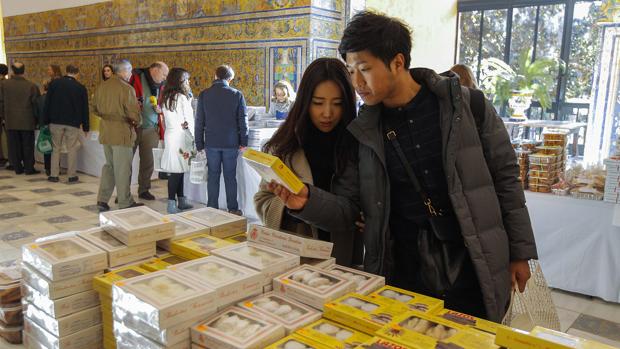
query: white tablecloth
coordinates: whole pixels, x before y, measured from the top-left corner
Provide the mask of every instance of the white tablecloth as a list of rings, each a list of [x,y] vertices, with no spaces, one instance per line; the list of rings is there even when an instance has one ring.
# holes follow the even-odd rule
[[[527,192],[526,197],[537,243],[541,266],[550,286],[559,289],[599,297],[607,301],[620,302],[620,227],[612,225],[616,205],[600,201],[583,200],[538,193]]]
[[[237,160],[237,192],[239,208],[243,211],[245,216],[252,220],[258,219],[254,206],[253,199],[254,195],[257,191],[261,180],[260,176],[244,161],[240,155]],[[207,204],[207,183],[197,184],[191,183],[189,179],[189,173],[186,173],[184,179],[184,195],[191,200]],[[227,210],[225,187],[222,173],[220,180],[219,208]]]

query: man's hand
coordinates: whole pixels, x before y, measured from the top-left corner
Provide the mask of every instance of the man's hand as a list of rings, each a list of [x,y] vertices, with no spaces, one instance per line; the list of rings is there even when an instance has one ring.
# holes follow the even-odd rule
[[[512,286],[513,290],[517,284],[520,292],[523,293],[527,282],[531,276],[530,271],[529,265],[527,260],[517,260],[510,263],[510,270],[511,276]]]
[[[240,152],[244,152],[245,151],[247,147],[245,146],[239,146],[239,150]]]
[[[303,187],[299,194],[294,194],[287,189],[283,186],[273,181],[267,185],[267,189],[273,193],[281,199],[284,203],[287,208],[293,210],[300,210],[304,208],[308,200],[309,191],[307,185]]]

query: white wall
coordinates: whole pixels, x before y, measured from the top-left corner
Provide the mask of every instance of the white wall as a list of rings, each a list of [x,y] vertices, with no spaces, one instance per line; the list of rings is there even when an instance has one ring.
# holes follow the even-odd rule
[[[97,3],[109,1],[110,0],[1,0],[3,16],[6,17],[25,14],[45,11],[57,9],[68,8]]]
[[[457,15],[457,0],[366,0],[366,6],[370,9],[375,9],[388,15],[400,18],[410,26],[413,32],[412,67],[425,67],[434,69],[441,72],[447,70],[452,66],[454,61]]]

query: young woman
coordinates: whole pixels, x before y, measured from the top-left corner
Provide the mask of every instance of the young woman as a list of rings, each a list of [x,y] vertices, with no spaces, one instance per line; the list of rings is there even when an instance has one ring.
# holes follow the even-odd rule
[[[101,74],[102,80],[103,81],[105,81],[109,79],[113,74],[113,66],[109,64],[105,64],[102,68]]]
[[[296,99],[286,120],[268,143],[265,144],[264,151],[279,157],[300,177],[302,181],[314,190],[321,190],[338,194],[356,187],[357,180],[354,169],[357,153],[357,144],[345,128],[356,115],[355,94],[346,68],[342,62],[333,58],[320,58],[310,64],[303,75]],[[361,264],[362,252],[361,243],[356,244],[356,240],[360,241],[354,225],[341,231],[323,231],[321,227],[308,225],[294,216],[295,203],[282,198],[279,187],[273,183],[262,182],[259,190],[254,198],[256,209],[265,226],[323,240],[334,242],[333,255],[341,265]],[[360,215],[358,211],[334,214]]]
[[[295,93],[292,86],[288,81],[284,80],[280,80],[275,84],[274,89],[274,95],[271,100],[270,104],[269,113],[268,111],[269,116],[274,117],[277,119],[286,119],[287,116],[295,100]]]
[[[162,96],[162,110],[164,117],[165,128],[164,141],[164,150],[161,161],[161,166],[164,171],[169,173],[168,182],[168,200],[167,213],[177,213],[181,210],[193,208],[187,201],[183,192],[184,173],[189,171],[189,161],[190,153],[193,149],[194,112],[191,105],[190,94],[189,74],[186,70],[179,68],[172,68],[169,73]]]

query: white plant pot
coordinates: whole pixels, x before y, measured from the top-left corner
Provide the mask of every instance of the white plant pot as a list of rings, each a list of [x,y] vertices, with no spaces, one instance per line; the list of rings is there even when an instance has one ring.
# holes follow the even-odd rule
[[[533,91],[529,90],[520,90],[518,91],[513,91],[511,97],[508,101],[509,106],[512,110],[511,119],[518,120],[528,120],[526,113],[527,109],[531,106],[533,95]]]

